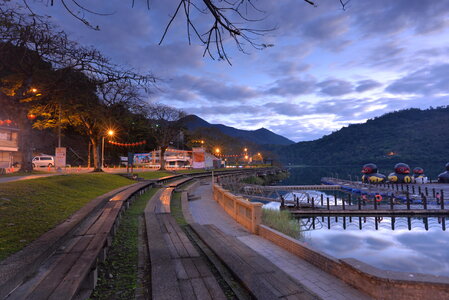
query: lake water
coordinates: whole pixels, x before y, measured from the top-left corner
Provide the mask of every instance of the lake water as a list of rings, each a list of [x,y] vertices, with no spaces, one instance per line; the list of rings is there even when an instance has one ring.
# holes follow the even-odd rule
[[[283,180],[280,184],[288,185],[309,184],[320,184],[320,179],[323,177],[336,177],[348,180],[359,180],[363,174],[361,173],[362,165],[350,165],[348,166],[319,166],[297,167],[288,167],[290,173],[289,177]],[[445,171],[445,166],[446,162],[442,162],[440,163],[432,163],[416,165],[409,165],[411,169],[418,166],[424,168],[425,174],[431,179],[436,180],[438,175],[439,174]],[[390,164],[392,165],[378,165],[379,172],[387,176],[393,171],[395,163]]]
[[[449,225],[449,215],[446,219],[434,217],[419,218],[413,217],[385,217],[380,218],[370,217],[340,217],[331,217],[302,218],[298,219],[303,231],[300,240],[317,249],[337,258],[354,258],[382,269],[397,271],[424,273],[443,276],[449,276],[449,233],[445,229],[446,221]],[[290,177],[282,181],[278,185],[319,184],[321,177],[332,176],[347,177],[344,179],[354,178],[361,175],[360,170],[362,166],[346,167],[312,167],[290,168]],[[433,166],[427,174],[434,178],[444,170],[444,164]],[[279,203],[272,202],[264,206],[278,210]],[[392,171],[393,166],[388,170],[385,166],[379,170],[387,174]],[[320,194],[315,191],[310,193]],[[334,195],[328,192],[330,196]]]

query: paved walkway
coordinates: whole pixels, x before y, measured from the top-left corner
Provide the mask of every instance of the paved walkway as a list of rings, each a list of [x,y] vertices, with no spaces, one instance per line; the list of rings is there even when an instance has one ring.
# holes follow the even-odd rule
[[[32,175],[18,176],[4,177],[0,177],[0,183],[3,183],[16,181],[34,179],[39,178],[52,176],[61,175],[61,174],[52,173],[50,174],[38,174]]]
[[[353,288],[348,285],[339,279],[319,269],[296,256],[283,249],[259,236],[251,234],[247,231],[224,212],[220,206],[213,200],[211,185],[200,184],[191,192],[200,199],[189,202],[189,208],[196,223],[203,224],[214,224],[224,232],[237,238],[251,248],[272,261],[276,265],[287,273],[293,278],[315,293],[323,299],[341,300],[348,299],[369,299],[371,298]]]

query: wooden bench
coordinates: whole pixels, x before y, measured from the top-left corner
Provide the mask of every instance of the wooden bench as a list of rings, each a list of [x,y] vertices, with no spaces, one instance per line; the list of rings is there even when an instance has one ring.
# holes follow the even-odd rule
[[[279,298],[286,299],[319,299],[314,294],[292,279],[285,272],[280,269],[270,261],[247,246],[234,237],[226,234],[213,225],[200,225],[195,223],[190,225],[193,229],[203,241],[231,271],[250,292],[256,299],[275,299]]]
[[[71,299],[79,296],[79,294],[85,294],[80,298],[86,298],[95,287],[97,278],[97,262],[105,259],[107,248],[112,244],[112,237],[116,230],[121,212],[127,207],[126,203],[131,199],[133,195],[148,187],[149,183],[139,183],[119,193],[110,199],[101,210],[97,211],[84,222],[63,249],[56,251],[46,264],[42,266],[36,275],[13,291],[7,299]]]
[[[186,181],[178,181],[175,186],[161,190],[150,200],[145,210],[145,221],[151,270],[151,287],[153,299],[226,299],[224,294],[206,263],[192,244],[186,234],[169,213],[170,199],[166,199],[172,192],[175,187]],[[162,202],[168,205],[168,209],[161,209]]]

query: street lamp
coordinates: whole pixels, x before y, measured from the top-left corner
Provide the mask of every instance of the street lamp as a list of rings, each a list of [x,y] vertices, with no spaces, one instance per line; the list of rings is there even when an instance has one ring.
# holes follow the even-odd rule
[[[104,166],[104,144],[105,136],[103,136],[102,139],[102,158],[101,167],[103,170]],[[112,130],[108,130],[107,133],[108,136],[112,137],[114,135],[114,131]]]
[[[220,150],[221,149],[217,148],[216,147],[215,152],[217,155],[220,155]]]

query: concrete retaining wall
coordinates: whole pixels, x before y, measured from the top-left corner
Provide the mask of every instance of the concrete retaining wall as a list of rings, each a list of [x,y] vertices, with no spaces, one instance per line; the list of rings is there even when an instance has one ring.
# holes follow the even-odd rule
[[[214,183],[213,190],[214,200],[236,221],[247,229],[252,233],[257,233],[258,227],[261,222],[262,212],[263,203],[256,203],[250,202],[245,199],[241,197],[236,196],[224,189],[220,186]]]

